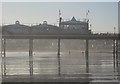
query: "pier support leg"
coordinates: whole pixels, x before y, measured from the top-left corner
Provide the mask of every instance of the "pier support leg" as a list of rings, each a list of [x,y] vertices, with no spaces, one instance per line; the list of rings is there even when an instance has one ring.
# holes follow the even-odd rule
[[[116,56],[116,65],[118,68],[118,60],[119,62],[118,55],[118,40],[116,40],[116,52],[115,50]]]
[[[33,39],[29,39],[29,63],[30,71],[29,69],[30,75],[31,76],[33,76]]]
[[[120,39],[118,39],[118,54],[119,66],[120,68]]]
[[[2,42],[1,46],[1,50],[2,62],[2,67],[1,65],[2,72],[2,76],[6,76],[6,39],[2,39],[1,42],[2,40],[1,44]]]
[[[60,69],[61,71],[60,66],[60,38],[58,38],[58,55],[57,53],[58,59],[58,74],[60,77],[61,73]]]
[[[86,73],[89,73],[89,40],[86,40],[86,48],[85,52],[86,64]]]
[[[114,70],[115,70],[116,61],[115,61],[116,59],[115,54],[116,56],[115,52],[116,50],[115,45],[116,47],[115,40],[113,40],[113,58]]]

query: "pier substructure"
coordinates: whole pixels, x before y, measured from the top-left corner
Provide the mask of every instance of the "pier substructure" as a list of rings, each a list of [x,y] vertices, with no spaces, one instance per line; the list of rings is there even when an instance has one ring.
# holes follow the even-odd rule
[[[116,40],[116,52],[115,50],[116,58],[116,64],[117,68],[119,63],[117,62],[119,61],[118,56],[118,40]]]
[[[86,63],[86,73],[89,73],[89,40],[87,38],[86,43],[85,53]]]
[[[58,38],[58,55],[57,53],[58,59],[58,74],[60,77],[61,73],[60,62],[60,38]]]
[[[113,59],[114,69],[115,71],[116,61],[116,53],[115,55],[116,51],[115,53],[116,49],[116,40],[113,40]]]
[[[29,68],[30,76],[33,76],[33,39],[29,39],[29,66],[30,70]]]
[[[119,49],[118,45],[119,47],[118,40],[113,40],[113,57],[114,69],[116,68],[114,67],[118,67],[119,61],[119,54],[118,53],[120,52],[118,51]]]
[[[2,72],[2,76],[6,76],[6,39],[1,39],[1,50],[2,62],[2,67],[1,65]]]

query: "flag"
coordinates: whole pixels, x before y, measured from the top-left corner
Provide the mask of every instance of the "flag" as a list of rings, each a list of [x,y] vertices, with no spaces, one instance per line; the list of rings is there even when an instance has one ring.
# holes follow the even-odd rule
[[[85,14],[88,15],[88,12]]]
[[[88,14],[90,12],[88,9]]]
[[[90,13],[89,9],[86,13],[86,16],[88,16],[89,11]]]
[[[59,9],[59,15],[61,15],[61,11]]]
[[[92,26],[90,23],[90,28]]]

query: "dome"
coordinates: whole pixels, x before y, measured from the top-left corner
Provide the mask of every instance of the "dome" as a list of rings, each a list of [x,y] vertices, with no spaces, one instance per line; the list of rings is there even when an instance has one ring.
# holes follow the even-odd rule
[[[16,21],[15,24],[10,25],[6,25],[2,27],[2,33],[6,35],[13,35],[16,34],[14,35],[19,34],[28,34],[29,32],[29,28],[31,27],[24,25],[20,24],[20,22],[18,21]]]

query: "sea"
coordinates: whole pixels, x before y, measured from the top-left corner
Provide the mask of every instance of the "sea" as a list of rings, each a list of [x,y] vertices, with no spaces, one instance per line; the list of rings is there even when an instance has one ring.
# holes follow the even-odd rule
[[[99,52],[90,52],[89,55],[89,70],[87,70],[89,72],[86,72],[86,62],[85,54],[82,50],[81,52],[77,51],[71,51],[67,52],[62,52],[60,56],[60,68],[61,74],[92,74],[88,77],[93,80],[89,81],[92,83],[97,82],[116,82],[120,83],[120,74],[119,65],[117,68],[114,64],[113,57],[112,53],[108,53],[104,52],[105,53]],[[58,74],[58,59],[57,52],[34,52],[33,61],[33,74],[36,75],[53,75]],[[28,52],[7,52],[6,63],[6,74],[9,75],[29,75],[29,59]]]

